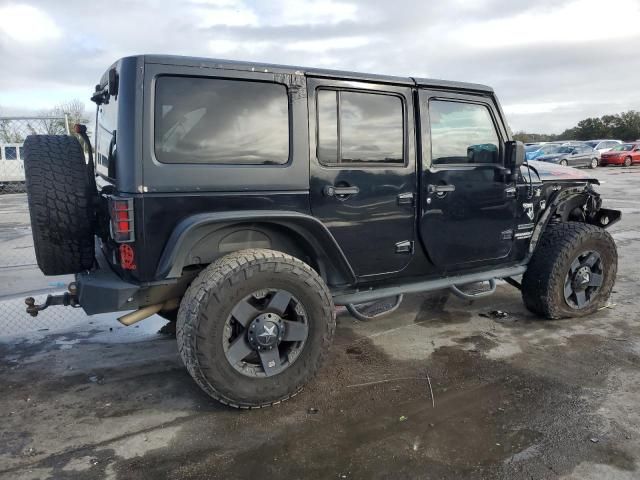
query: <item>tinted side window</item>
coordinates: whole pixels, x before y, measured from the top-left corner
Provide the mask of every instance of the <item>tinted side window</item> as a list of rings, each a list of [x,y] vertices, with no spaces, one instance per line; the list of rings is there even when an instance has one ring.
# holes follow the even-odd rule
[[[321,163],[329,165],[339,163],[384,163],[403,164],[404,126],[402,98],[392,95],[345,91],[319,90],[317,97],[318,123],[318,157]]]
[[[499,163],[499,139],[488,108],[481,105],[450,101],[432,100],[429,104],[429,114],[430,118],[432,159],[432,164]]]
[[[157,82],[155,112],[155,153],[158,160],[164,163],[251,164],[283,164],[289,161],[289,129],[288,98],[285,85],[248,81],[182,77],[160,77]]]

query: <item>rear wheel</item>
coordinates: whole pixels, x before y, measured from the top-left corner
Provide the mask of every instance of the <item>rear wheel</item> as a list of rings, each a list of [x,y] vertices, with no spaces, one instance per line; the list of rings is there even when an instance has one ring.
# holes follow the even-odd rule
[[[631,166],[632,164],[632,158],[629,156],[625,158],[624,162],[624,166],[627,167]]]
[[[328,289],[318,274],[302,261],[283,253],[270,250],[256,249],[236,252],[219,259],[204,270],[189,287],[181,303],[177,323],[177,337],[180,354],[192,377],[205,392],[218,401],[237,408],[253,408],[271,405],[287,399],[296,394],[315,375],[328,351],[335,329],[335,316],[333,303]]]
[[[597,158],[592,158],[590,165],[590,168],[593,169],[597,168],[599,163]]]
[[[34,245],[38,265],[45,275],[72,274],[91,268],[94,260],[94,235],[93,226],[95,187],[95,182],[91,182],[92,176],[85,162],[84,154],[78,140],[71,136],[33,135],[27,137],[24,143],[24,160],[26,184]]]
[[[614,284],[617,270],[617,251],[612,236],[605,230],[596,226],[575,222],[567,222],[548,226],[541,239],[523,277],[522,286],[523,299],[527,308],[535,313],[552,319],[559,318],[584,316],[592,313],[605,304],[609,297]]]
[[[567,160],[561,160],[560,163],[561,166],[567,166],[568,164]]]

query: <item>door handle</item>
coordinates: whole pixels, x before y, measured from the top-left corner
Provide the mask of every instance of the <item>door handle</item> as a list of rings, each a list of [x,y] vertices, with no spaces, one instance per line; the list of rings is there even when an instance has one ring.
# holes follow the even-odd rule
[[[326,185],[323,190],[324,195],[330,197],[336,196],[340,196],[355,195],[359,193],[359,188],[356,186],[338,187],[330,185]]]
[[[438,194],[439,193],[446,193],[455,191],[455,185],[434,185],[430,184],[428,185],[427,186],[427,192],[431,194],[434,193]]]

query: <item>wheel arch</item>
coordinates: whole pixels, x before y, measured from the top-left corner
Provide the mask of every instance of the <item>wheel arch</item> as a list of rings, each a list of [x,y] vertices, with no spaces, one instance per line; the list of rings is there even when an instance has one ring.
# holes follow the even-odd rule
[[[355,275],[348,261],[333,236],[321,222],[312,216],[296,212],[268,211],[251,211],[247,212],[230,212],[197,214],[184,219],[176,226],[163,251],[156,273],[156,279],[178,278],[182,275],[183,269],[190,265],[206,265],[220,257],[236,251],[251,248],[266,248],[284,252],[303,260],[316,270],[329,285],[351,284],[355,282]]]
[[[590,183],[580,185],[568,187],[557,192],[550,198],[546,208],[537,223],[529,245],[529,252],[526,259],[527,264],[535,250],[542,235],[549,224],[575,221],[607,228],[621,219],[621,211],[601,208],[602,202],[600,196]]]

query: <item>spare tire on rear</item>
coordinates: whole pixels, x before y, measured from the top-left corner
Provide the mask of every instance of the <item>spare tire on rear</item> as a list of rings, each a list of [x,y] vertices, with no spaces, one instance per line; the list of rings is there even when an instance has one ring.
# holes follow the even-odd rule
[[[33,135],[27,137],[24,143],[24,162],[28,200],[35,251],[38,265],[45,275],[57,275],[77,273],[91,268],[94,260],[94,234],[93,229],[95,185],[89,180],[93,177],[88,172],[82,148],[78,140],[73,136]]]

